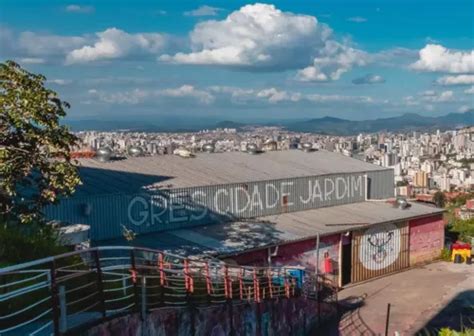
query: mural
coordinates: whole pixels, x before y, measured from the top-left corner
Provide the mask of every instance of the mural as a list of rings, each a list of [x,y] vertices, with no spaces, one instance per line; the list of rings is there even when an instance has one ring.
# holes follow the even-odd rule
[[[235,303],[231,311],[229,305],[219,305],[207,307],[201,307],[178,309],[159,309],[149,313],[145,321],[141,321],[139,314],[134,314],[120,317],[107,321],[84,332],[83,335],[94,336],[177,336],[200,335],[223,336],[231,334],[238,336],[252,336],[257,334],[270,336],[285,335],[305,335],[317,325],[319,318],[323,321],[333,316],[337,312],[335,304],[323,301],[318,304],[316,300],[309,300],[299,297],[290,300],[286,299],[264,302],[260,304]]]
[[[375,277],[391,273],[409,266],[409,228],[406,222],[399,222],[397,223],[386,223],[374,225],[364,230],[353,231],[352,236],[352,252],[351,281],[353,283],[369,279]]]
[[[316,239],[290,244],[279,246],[278,256],[272,259],[275,266],[289,266],[302,268],[309,272],[315,272],[316,266],[317,251],[316,248]],[[340,237],[339,233],[334,235],[326,236],[320,238],[319,251],[319,257],[318,266],[320,274],[326,274],[334,277],[336,282],[339,268],[338,262],[339,258],[339,245]]]
[[[375,226],[366,230],[360,241],[359,256],[360,261],[365,268],[369,270],[380,270],[389,266],[395,262],[399,256],[401,241],[400,230],[396,225],[389,223]]]

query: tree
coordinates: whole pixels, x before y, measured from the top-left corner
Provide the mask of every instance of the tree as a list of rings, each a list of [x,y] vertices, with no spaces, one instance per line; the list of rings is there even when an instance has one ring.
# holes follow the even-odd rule
[[[440,191],[438,191],[434,194],[433,199],[433,200],[436,206],[440,208],[444,208],[444,207],[446,203],[446,197],[444,193]]]
[[[70,107],[68,103],[59,99],[57,93],[44,87],[45,77],[28,72],[13,61],[0,62],[0,220],[9,225],[37,222],[42,220],[41,210],[45,205],[57,202],[60,197],[71,194],[80,181],[76,165],[71,159],[70,152],[77,139],[71,134],[66,126],[60,125],[60,119],[66,115],[65,110]]]
[[[407,186],[409,185],[408,181],[404,179],[405,180],[399,181],[397,181],[396,186],[399,187]]]

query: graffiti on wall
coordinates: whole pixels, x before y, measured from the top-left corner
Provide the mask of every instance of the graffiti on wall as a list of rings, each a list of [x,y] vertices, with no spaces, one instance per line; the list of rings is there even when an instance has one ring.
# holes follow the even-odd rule
[[[252,336],[257,334],[266,335],[306,335],[318,322],[318,310],[321,321],[336,315],[336,305],[330,302],[323,301],[318,304],[316,300],[308,300],[301,297],[293,300],[283,299],[278,301],[264,302],[260,304],[235,304],[231,311],[229,305],[219,305],[207,307],[196,307],[196,309],[159,309],[151,312],[143,322],[138,314],[127,315],[115,318],[87,330],[84,334],[90,336],[99,336],[110,335],[119,336],[140,335],[185,336],[193,334],[199,335],[222,336],[231,334],[245,336]]]
[[[359,256],[360,261],[365,268],[369,270],[381,270],[394,263],[398,258],[400,252],[401,238],[400,230],[396,225],[389,223],[375,226],[366,230],[360,241]]]
[[[340,235],[332,235],[321,237],[319,247],[319,253],[318,266],[320,274],[329,273],[334,275],[338,274],[339,247]],[[316,261],[318,256],[315,239],[312,239],[313,245],[305,251],[299,253],[291,254],[291,251],[299,249],[297,247],[285,249],[284,245],[281,249],[281,255],[276,260],[276,265],[281,266],[286,266],[299,267],[311,272],[314,272],[316,268]],[[327,265],[326,259],[329,259],[330,267],[329,271],[325,265]],[[302,242],[298,244],[304,244],[307,242]]]

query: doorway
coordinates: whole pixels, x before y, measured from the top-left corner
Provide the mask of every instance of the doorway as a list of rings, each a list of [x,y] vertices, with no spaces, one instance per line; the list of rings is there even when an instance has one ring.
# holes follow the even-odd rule
[[[352,256],[352,245],[351,240],[352,233],[341,234],[341,242],[342,246],[341,251],[341,286],[345,286],[351,282],[351,278]]]

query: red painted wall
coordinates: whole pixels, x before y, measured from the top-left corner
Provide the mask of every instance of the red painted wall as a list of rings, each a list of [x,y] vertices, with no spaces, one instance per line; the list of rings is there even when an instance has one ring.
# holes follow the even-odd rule
[[[442,215],[432,216],[413,220],[409,222],[410,236],[410,266],[430,261],[440,256],[440,253],[444,245],[444,232],[445,222]]]
[[[311,271],[315,271],[316,257],[316,238],[308,240],[280,245],[276,256],[272,258],[272,266],[287,266],[304,267]],[[334,280],[337,280],[339,253],[339,248],[340,234],[334,234],[332,235],[320,237],[319,268],[320,272],[324,274],[324,258],[325,252],[328,252],[333,271]],[[256,266],[267,265],[267,249],[264,249],[245,253],[232,257],[232,259],[240,265],[254,265]],[[272,252],[275,251],[275,247],[272,247]]]

